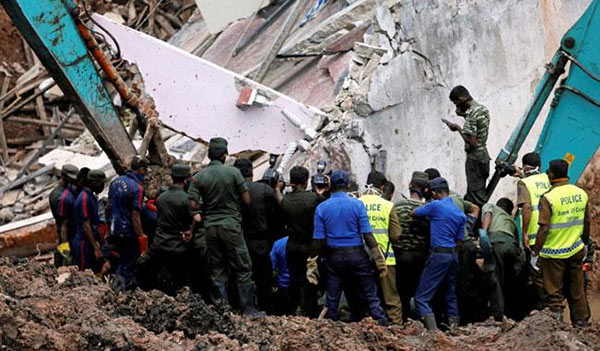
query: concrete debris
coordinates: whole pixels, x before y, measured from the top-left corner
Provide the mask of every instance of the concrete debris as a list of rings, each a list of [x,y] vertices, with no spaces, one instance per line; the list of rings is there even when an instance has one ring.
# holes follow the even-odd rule
[[[124,59],[136,64],[142,75],[145,88],[154,100],[159,117],[162,122],[193,137],[207,140],[215,136],[223,135],[228,137],[230,153],[234,153],[246,150],[261,150],[277,153],[284,153],[287,143],[304,138],[304,133],[281,115],[280,111],[287,108],[307,126],[314,129],[324,112],[305,105],[287,96],[183,51],[170,45],[110,21],[100,16],[94,15],[96,20],[109,30],[121,44],[122,55]],[[253,108],[243,111],[236,107],[242,86],[249,86],[258,90],[272,101],[272,105],[261,108]],[[173,70],[164,70],[164,62],[169,62]],[[198,84],[209,80],[212,84]],[[147,55],[147,51],[153,51],[154,55]],[[272,132],[275,127],[278,133]]]
[[[371,58],[373,54],[377,54],[381,56],[385,55],[388,51],[388,49],[384,47],[381,47],[367,44],[358,42],[354,44],[354,51],[358,56],[362,58],[369,59]]]

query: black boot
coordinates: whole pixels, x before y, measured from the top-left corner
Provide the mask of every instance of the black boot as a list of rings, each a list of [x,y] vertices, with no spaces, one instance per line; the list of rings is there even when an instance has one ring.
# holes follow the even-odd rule
[[[229,304],[228,299],[228,294],[226,285],[222,284],[213,287],[212,295],[212,299],[214,304],[220,303],[228,305]]]
[[[458,316],[451,316],[453,317],[448,317],[448,322],[449,332],[452,333],[456,333],[460,324],[460,317]]]
[[[432,314],[429,314],[422,317],[422,319],[426,329],[432,331],[437,330],[437,326],[435,318],[435,316],[432,312]]]
[[[255,307],[254,303],[253,284],[244,284],[242,285],[238,285],[239,298],[240,306],[241,306],[243,315],[254,317],[261,317],[265,316],[265,312],[261,311],[258,311]]]

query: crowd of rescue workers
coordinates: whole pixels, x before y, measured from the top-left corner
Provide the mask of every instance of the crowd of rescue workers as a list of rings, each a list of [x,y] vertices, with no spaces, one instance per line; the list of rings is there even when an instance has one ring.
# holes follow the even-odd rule
[[[187,285],[208,303],[226,304],[248,316],[293,315],[355,322],[369,316],[382,325],[405,323],[408,319],[421,320],[427,329],[449,329],[492,317],[499,322],[508,317],[519,321],[535,309],[547,309],[561,322],[566,298],[572,325],[584,328],[591,317],[586,295],[587,278],[585,270],[593,256],[593,244],[589,236],[589,212],[585,190],[569,183],[567,160],[546,160],[544,166],[537,153],[528,153],[509,172],[518,179],[516,202],[504,196],[494,203],[486,203],[485,189],[491,163],[486,146],[490,116],[488,109],[476,102],[462,85],[453,88],[449,98],[465,121],[462,126],[443,120],[450,130],[458,133],[465,142],[467,191],[464,197],[452,192],[452,186],[435,167],[414,172],[404,194],[394,197],[395,185],[380,172],[372,171],[365,180],[357,180],[342,169],[325,171],[321,162],[318,173],[311,176],[307,167],[295,166],[284,176],[271,169],[260,181],[254,182],[253,165],[249,159],[237,159],[232,166],[227,165],[227,140],[218,137],[210,140],[208,152],[210,163],[193,175],[189,166],[178,162],[171,167],[172,185],[155,199],[145,199],[143,183],[149,167],[145,158],[134,157],[129,171],[108,184],[108,196],[99,199],[107,181],[104,172],[65,164],[60,185],[51,193],[50,202],[59,233],[59,244],[55,257],[56,265],[76,265],[82,270],[89,269],[110,282],[115,290],[158,289],[172,295]],[[358,181],[367,181],[359,191]]]

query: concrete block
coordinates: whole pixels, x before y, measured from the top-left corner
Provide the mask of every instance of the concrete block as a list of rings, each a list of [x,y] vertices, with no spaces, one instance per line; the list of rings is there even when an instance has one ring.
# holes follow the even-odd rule
[[[153,99],[161,121],[178,130],[185,131],[188,135],[205,140],[218,136],[226,137],[229,142],[229,152],[234,153],[246,150],[260,150],[281,154],[289,142],[304,138],[304,133],[281,115],[280,110],[286,109],[299,118],[303,125],[314,129],[323,112],[237,74],[152,37],[115,23],[99,15],[94,15],[96,20],[114,35],[120,44],[123,58],[131,63],[136,64],[142,76],[145,90]],[[274,104],[261,108],[251,108],[243,112],[235,106],[241,90],[245,85],[258,90]]]

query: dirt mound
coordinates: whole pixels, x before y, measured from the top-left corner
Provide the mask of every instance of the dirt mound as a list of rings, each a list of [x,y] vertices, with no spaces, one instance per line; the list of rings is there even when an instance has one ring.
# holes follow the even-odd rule
[[[106,284],[87,272],[79,272],[72,268],[55,269],[51,265],[36,262],[16,263],[3,258],[0,262],[0,347],[12,350],[281,350],[410,350],[453,349],[476,350],[487,349],[502,350],[525,349],[570,349],[593,350],[600,346],[600,324],[595,323],[587,329],[575,330],[558,324],[545,312],[535,313],[519,323],[508,321],[501,323],[491,321],[462,327],[454,336],[442,333],[427,333],[419,322],[413,322],[401,327],[381,327],[369,319],[356,323],[345,323],[326,320],[310,320],[303,317],[284,317],[248,318],[236,315],[222,308],[206,305],[199,296],[184,288],[175,298],[156,291],[145,292],[140,290],[127,293],[116,293]]]

